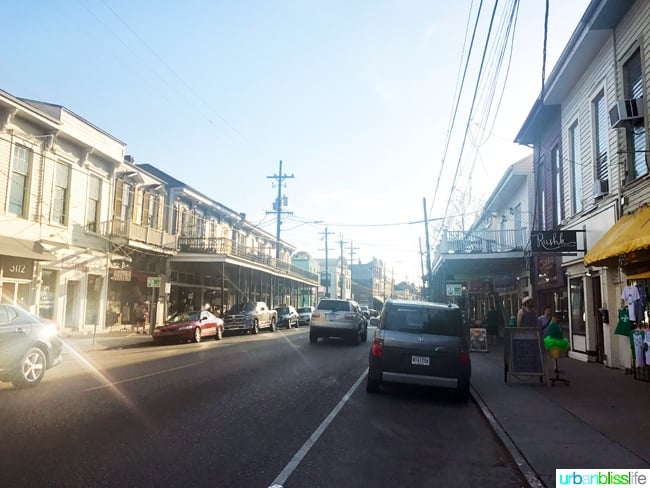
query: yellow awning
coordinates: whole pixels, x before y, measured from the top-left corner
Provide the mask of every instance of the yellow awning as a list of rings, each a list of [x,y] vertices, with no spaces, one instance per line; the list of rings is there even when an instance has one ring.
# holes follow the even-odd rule
[[[584,258],[584,266],[598,265],[611,258],[625,255],[629,253],[646,249],[650,249],[650,206],[645,205],[632,213],[621,217],[605,234],[586,254]]]

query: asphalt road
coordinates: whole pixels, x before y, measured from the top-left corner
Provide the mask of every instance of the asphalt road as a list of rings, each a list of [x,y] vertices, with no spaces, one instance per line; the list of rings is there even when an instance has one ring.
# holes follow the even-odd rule
[[[191,486],[204,487],[388,487],[479,486],[520,487],[523,483],[474,404],[460,404],[444,392],[406,388],[391,388],[376,396],[365,392],[368,345],[352,346],[336,340],[309,344],[307,327],[191,344],[154,347],[149,344],[81,354],[66,353],[63,363],[50,371],[41,385],[32,390],[15,390],[5,384],[0,385],[0,486],[131,487]]]

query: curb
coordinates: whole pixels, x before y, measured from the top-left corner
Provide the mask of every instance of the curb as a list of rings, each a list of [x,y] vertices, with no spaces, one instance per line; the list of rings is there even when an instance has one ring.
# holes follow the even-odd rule
[[[540,479],[523,455],[503,428],[492,414],[487,405],[477,391],[470,384],[472,397],[495,433],[515,463],[521,475],[526,482],[529,488],[545,488],[546,486]]]

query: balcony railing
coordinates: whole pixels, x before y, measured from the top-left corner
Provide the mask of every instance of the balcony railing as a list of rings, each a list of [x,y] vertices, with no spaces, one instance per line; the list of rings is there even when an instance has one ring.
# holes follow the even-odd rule
[[[169,251],[177,249],[177,239],[175,235],[130,221],[125,221],[117,218],[107,222],[108,234],[113,237],[119,237],[143,243],[161,248]]]
[[[181,252],[201,253],[212,254],[218,254],[237,257],[253,263],[262,265],[313,281],[318,282],[318,275],[310,272],[298,266],[282,261],[270,256],[262,254],[254,248],[239,245],[228,238],[204,237],[180,237],[178,240],[178,247]]]
[[[487,253],[503,253],[517,251],[523,251],[528,242],[529,236],[527,229],[523,228],[521,229],[496,231],[492,230],[460,231],[444,231],[441,242],[438,247],[438,254]]]

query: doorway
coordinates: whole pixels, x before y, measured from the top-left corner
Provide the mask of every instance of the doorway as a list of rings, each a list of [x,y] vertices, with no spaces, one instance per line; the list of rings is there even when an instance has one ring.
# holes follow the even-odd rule
[[[78,311],[79,309],[78,298],[80,283],[79,281],[75,281],[69,280],[66,285],[66,294],[65,317],[64,326],[76,330],[80,330],[81,326],[80,322],[78,319]]]
[[[603,363],[605,359],[604,347],[605,348],[604,342],[603,321],[602,313],[601,315],[600,311],[602,308],[601,281],[600,276],[593,276],[592,280],[593,306],[592,315],[595,319],[596,329],[596,361],[599,363]]]

